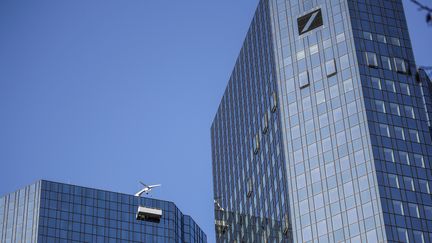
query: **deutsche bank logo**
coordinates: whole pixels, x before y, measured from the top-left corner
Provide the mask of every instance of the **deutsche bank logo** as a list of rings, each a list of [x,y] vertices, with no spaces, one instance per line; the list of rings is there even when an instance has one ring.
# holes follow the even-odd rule
[[[323,22],[321,9],[319,9],[312,12],[297,19],[298,23],[298,27],[299,35],[301,35],[318,27],[323,25]]]

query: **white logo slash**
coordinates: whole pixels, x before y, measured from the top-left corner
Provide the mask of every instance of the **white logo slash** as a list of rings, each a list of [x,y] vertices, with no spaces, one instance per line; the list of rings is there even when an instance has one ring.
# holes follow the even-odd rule
[[[313,13],[311,17],[309,19],[302,31],[302,33],[306,32],[310,27],[315,19],[319,12],[318,11],[314,13]]]

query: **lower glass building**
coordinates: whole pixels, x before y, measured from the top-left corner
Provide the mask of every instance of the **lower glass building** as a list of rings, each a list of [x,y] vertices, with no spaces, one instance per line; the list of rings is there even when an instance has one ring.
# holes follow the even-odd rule
[[[4,243],[15,242],[155,242],[159,243],[184,242],[193,242],[202,243],[207,242],[206,235],[190,216],[185,215],[171,202],[147,198],[140,198],[130,195],[42,180],[13,193],[0,197],[0,242]],[[140,206],[140,220],[137,219],[138,206]]]

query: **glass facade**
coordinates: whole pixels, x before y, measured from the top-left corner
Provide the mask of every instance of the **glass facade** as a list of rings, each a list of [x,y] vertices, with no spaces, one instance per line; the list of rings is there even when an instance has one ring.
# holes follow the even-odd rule
[[[39,221],[40,189],[40,183],[36,183],[6,196],[0,197],[0,242],[36,242],[38,237],[37,233],[38,231],[37,225]]]
[[[213,165],[216,224],[227,226],[215,228],[219,242],[246,242],[253,237],[280,242],[432,242],[432,206],[431,185],[432,181],[431,84],[417,73],[401,0],[370,1],[334,0],[261,0],[211,128]],[[262,220],[260,226],[239,233],[235,229],[241,227],[244,221],[220,216],[222,211]],[[270,120],[263,123],[263,116]],[[278,104],[274,110],[272,103]]]
[[[47,181],[41,181],[0,198],[0,242],[143,242],[197,242],[202,243],[207,242],[205,234],[190,216],[183,215],[174,203],[170,202],[146,198],[139,199],[135,196]],[[151,221],[140,221],[136,219],[138,204],[144,207],[162,209],[163,215],[159,222]]]
[[[287,188],[285,162],[283,150],[280,116],[280,107],[276,79],[271,24],[272,18],[269,4],[265,1],[261,1],[255,15],[226,90],[211,129],[215,201],[216,209],[215,213],[216,223],[216,236],[218,242],[262,242],[266,239],[277,241],[288,239],[290,230]],[[304,85],[308,85],[308,75],[304,74]]]

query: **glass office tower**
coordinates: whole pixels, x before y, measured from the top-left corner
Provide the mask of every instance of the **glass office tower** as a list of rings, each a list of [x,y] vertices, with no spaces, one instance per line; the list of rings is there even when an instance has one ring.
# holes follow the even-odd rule
[[[255,14],[219,107],[211,128],[216,228],[217,242],[432,242],[432,173],[431,100],[430,83],[418,76],[401,0],[261,0]]]
[[[14,242],[155,242],[159,243],[184,242],[193,242],[202,243],[207,242],[205,234],[190,216],[185,215],[171,202],[147,198],[140,198],[130,195],[47,181],[43,180],[10,194],[0,197],[0,241],[5,243]],[[161,219],[151,218],[144,220],[136,220],[138,205],[149,208],[161,210]]]

